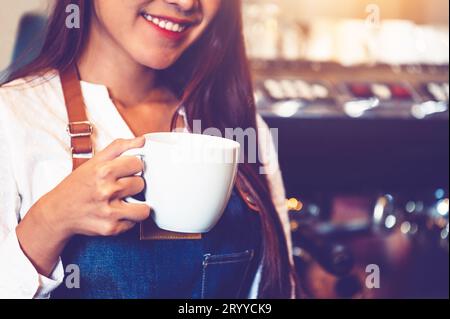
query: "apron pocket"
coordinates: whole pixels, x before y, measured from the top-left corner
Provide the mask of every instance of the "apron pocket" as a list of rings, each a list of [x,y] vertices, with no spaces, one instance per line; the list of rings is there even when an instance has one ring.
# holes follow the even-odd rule
[[[238,253],[214,255],[210,254],[204,255],[203,262],[203,266],[201,292],[201,299],[227,299],[244,298],[247,296],[241,296],[241,290],[245,281],[247,280],[249,267],[254,256],[254,250],[246,250],[246,251]]]

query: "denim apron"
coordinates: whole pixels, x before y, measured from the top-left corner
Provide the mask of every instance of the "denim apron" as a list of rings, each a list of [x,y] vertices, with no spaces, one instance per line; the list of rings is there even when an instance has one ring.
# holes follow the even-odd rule
[[[80,288],[68,289],[64,283],[53,293],[53,298],[84,299],[143,299],[147,298],[168,299],[247,298],[260,262],[260,254],[262,241],[259,214],[249,208],[235,190],[221,219],[211,231],[198,240],[155,240],[143,241],[139,240],[139,227],[116,237],[96,237],[76,236],[67,245],[62,255],[64,265],[75,264],[80,267]]]

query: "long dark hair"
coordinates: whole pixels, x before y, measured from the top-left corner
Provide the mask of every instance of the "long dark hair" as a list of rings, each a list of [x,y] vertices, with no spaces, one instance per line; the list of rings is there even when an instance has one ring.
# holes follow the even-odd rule
[[[187,112],[187,117],[190,123],[194,120],[202,120],[202,126],[218,128],[224,134],[226,128],[256,128],[256,111],[248,62],[246,56],[242,29],[241,0],[222,0],[219,12],[201,38],[170,68],[161,72],[161,76],[179,96]],[[290,298],[292,291],[292,280],[295,276],[289,261],[287,245],[282,225],[271,198],[271,194],[267,178],[259,173],[260,163],[248,163],[247,160],[240,164],[238,178],[250,184],[259,206],[263,233],[262,278],[259,290],[259,298]],[[44,72],[51,69],[63,71],[72,64],[76,63],[84,49],[93,13],[92,0],[58,0],[49,21],[44,45],[40,54],[32,63],[11,73],[10,80]],[[77,4],[80,9],[81,29],[65,29],[66,8],[70,4]]]

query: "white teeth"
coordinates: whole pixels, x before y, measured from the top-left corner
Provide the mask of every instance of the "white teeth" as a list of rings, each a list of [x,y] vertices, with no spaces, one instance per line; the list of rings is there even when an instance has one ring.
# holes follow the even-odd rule
[[[172,30],[173,24],[172,22],[167,22],[165,26],[165,30],[166,29],[170,31]]]
[[[143,16],[147,21],[151,22],[156,25],[163,29],[174,32],[183,32],[186,28],[186,27],[176,23],[169,21],[160,19],[155,17],[155,18],[148,14],[144,14]]]
[[[170,30],[171,31],[176,32],[180,32],[184,29],[183,28],[181,25],[175,23]],[[167,26],[166,27],[167,29]]]

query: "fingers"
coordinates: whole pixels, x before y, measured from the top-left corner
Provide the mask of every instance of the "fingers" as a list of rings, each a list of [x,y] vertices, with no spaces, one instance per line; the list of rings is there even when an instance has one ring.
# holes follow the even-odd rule
[[[121,156],[107,163],[105,163],[101,169],[105,170],[104,172],[107,176],[101,176],[103,178],[110,177],[114,179],[120,179],[124,177],[135,176],[133,175],[140,174],[144,169],[144,163],[140,158],[132,156]],[[100,175],[103,173],[99,172]]]
[[[142,148],[145,144],[145,137],[141,136],[143,137],[138,137],[134,139],[118,139],[112,143],[102,151],[97,154],[96,158],[102,161],[107,161],[112,160],[118,157],[128,150]]]
[[[132,229],[136,224],[136,223],[131,221],[125,220],[119,222],[116,230],[117,234],[121,234],[127,231]]]
[[[113,197],[115,199],[121,199],[141,193],[144,190],[145,186],[145,182],[143,178],[139,177],[125,177],[118,180],[117,180],[116,184],[118,187],[119,191],[116,192]]]
[[[131,221],[123,220],[124,221],[113,222],[107,221],[100,223],[99,224],[95,226],[96,231],[92,232],[93,235],[98,235],[107,237],[112,236],[116,236],[121,234],[127,231],[132,229],[136,224],[136,223]]]
[[[129,204],[117,199],[108,208],[105,213],[99,214],[98,218],[90,221],[89,225],[84,227],[86,229],[91,229],[89,232],[84,231],[81,233],[93,236],[97,235],[106,236],[115,236],[125,232],[133,228],[136,224],[149,218],[151,209],[147,205],[139,204]]]
[[[130,221],[136,223],[141,222],[149,218],[151,210],[150,207],[144,204],[137,204],[127,203],[123,201],[117,201],[113,204],[116,208],[117,216],[119,220],[124,221],[122,220]]]

